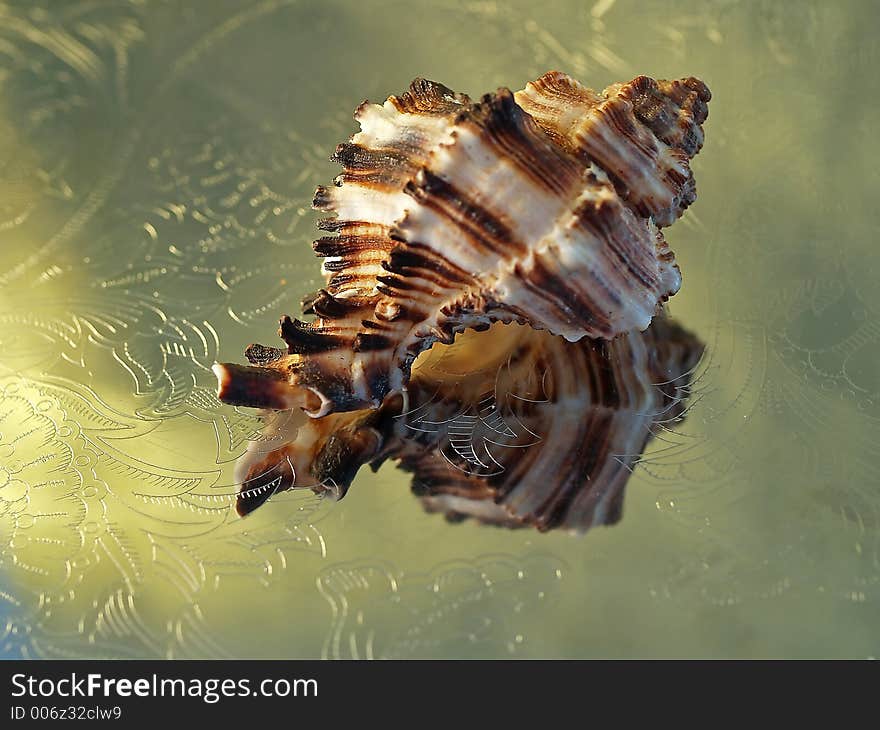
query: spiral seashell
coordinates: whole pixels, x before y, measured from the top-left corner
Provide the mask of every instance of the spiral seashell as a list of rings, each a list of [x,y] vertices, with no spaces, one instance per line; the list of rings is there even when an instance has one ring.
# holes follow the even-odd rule
[[[647,327],[661,304],[680,289],[681,275],[660,228],[671,224],[696,197],[689,161],[701,148],[710,92],[700,80],[657,81],[643,76],[596,94],[562,73],[550,72],[515,94],[503,88],[474,102],[438,83],[416,78],[407,92],[380,105],[364,103],[355,112],[361,129],[332,156],[344,167],[333,186],[317,188],[313,207],[333,215],[318,223],[328,234],[313,243],[322,261],[327,285],[304,302],[304,313],[316,317],[311,323],[283,316],[279,330],[286,349],[252,345],[245,351],[251,366],[215,365],[221,400],[232,404],[278,409],[300,408],[313,417],[377,407],[406,386],[414,359],[435,342],[449,343],[464,329],[485,329],[495,322],[526,324],[574,342],[584,337],[606,339]]]
[[[331,414],[318,420],[284,411],[267,430],[270,440],[254,442],[239,466],[242,489],[237,503],[240,514],[248,514],[276,492],[301,486],[338,499],[345,495],[358,470],[367,463],[375,469],[389,459],[413,475],[412,489],[428,512],[439,512],[454,520],[469,517],[498,526],[583,531],[597,525],[613,523],[620,519],[625,486],[655,429],[665,427],[683,417],[692,373],[704,347],[695,336],[664,317],[658,317],[645,332],[625,334],[611,341],[583,339],[576,343],[526,326],[495,324],[485,333],[465,332],[450,346],[438,345],[415,362],[406,397],[389,396],[380,408]]]

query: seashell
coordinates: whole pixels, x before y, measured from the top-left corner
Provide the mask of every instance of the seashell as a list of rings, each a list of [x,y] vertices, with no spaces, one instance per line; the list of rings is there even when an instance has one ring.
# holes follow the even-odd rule
[[[279,409],[300,408],[312,417],[378,407],[391,395],[405,389],[415,357],[437,342],[449,344],[464,329],[485,329],[495,322],[526,324],[574,342],[586,337],[609,339],[628,331],[646,329],[662,303],[680,289],[680,271],[660,229],[671,224],[696,197],[689,161],[701,148],[710,92],[700,80],[658,81],[643,76],[596,94],[561,72],[550,72],[515,94],[503,88],[474,102],[438,83],[416,78],[407,92],[378,105],[363,103],[355,113],[361,129],[332,156],[344,167],[333,186],[317,188],[313,207],[334,215],[318,223],[328,234],[313,243],[322,261],[327,286],[305,300],[304,313],[316,317],[311,323],[284,316],[279,327],[286,349],[252,345],[244,353],[252,365],[216,364],[220,399],[230,404]]]
[[[518,324],[495,324],[486,333],[464,332],[452,346],[437,345],[415,362],[406,396],[392,395],[377,409],[336,413],[317,420],[290,411],[277,414],[281,421],[267,429],[268,441],[254,442],[239,466],[242,488],[238,501],[239,513],[248,514],[277,491],[303,486],[338,499],[345,495],[359,468],[368,463],[375,469],[389,459],[413,474],[412,489],[428,512],[441,512],[451,519],[473,517],[481,522],[509,527],[533,526],[541,530],[559,528],[580,532],[601,524],[612,524],[621,517],[624,488],[654,431],[683,417],[691,376],[704,347],[696,337],[666,318],[659,316],[645,332],[625,334],[610,341],[583,339],[576,343]]]

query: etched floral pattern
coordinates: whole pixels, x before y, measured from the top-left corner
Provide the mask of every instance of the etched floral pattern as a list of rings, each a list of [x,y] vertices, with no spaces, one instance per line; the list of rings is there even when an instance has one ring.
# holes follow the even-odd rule
[[[880,341],[874,213],[878,193],[876,79],[863,72],[880,60],[870,4],[807,3],[797,12],[769,2],[561,3],[536,12],[534,3],[443,1],[426,14],[401,0],[373,4],[276,0],[200,4],[198,11],[171,0],[96,1],[0,0],[0,652],[4,656],[347,656],[876,655],[880,538],[877,351]],[[687,420],[662,424],[631,478],[625,522],[579,540],[444,523],[425,515],[390,468],[360,475],[358,489],[336,507],[304,491],[280,495],[244,521],[234,515],[233,461],[260,432],[258,415],[218,403],[210,367],[215,359],[237,360],[255,331],[272,331],[279,313],[297,314],[301,297],[321,285],[308,243],[314,236],[309,204],[315,184],[335,174],[325,152],[353,131],[350,109],[400,90],[417,74],[441,79],[469,93],[515,84],[555,67],[596,86],[640,73],[697,74],[712,87],[711,154],[696,162],[701,206],[676,226],[673,246],[687,282],[670,307],[708,346],[692,380]],[[462,403],[461,414],[481,418],[478,403]]]

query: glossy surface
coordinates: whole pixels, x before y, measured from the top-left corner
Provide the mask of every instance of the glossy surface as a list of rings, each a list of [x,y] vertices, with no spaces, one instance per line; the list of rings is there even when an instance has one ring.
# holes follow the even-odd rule
[[[554,2],[536,14],[533,3],[439,2],[426,9],[402,2],[0,2],[0,652],[4,656],[469,656],[874,656],[878,648],[880,585],[880,334],[875,205],[880,189],[876,64],[880,58],[872,3],[680,2]],[[423,512],[406,475],[390,466],[360,474],[347,497],[335,504],[301,491],[277,496],[244,521],[234,511],[233,463],[261,426],[254,413],[219,404],[210,367],[215,360],[239,361],[246,345],[321,284],[309,243],[314,238],[313,187],[336,174],[328,152],[356,128],[350,112],[364,97],[381,101],[420,74],[471,94],[536,77],[550,67],[567,71],[594,88],[642,73],[664,78],[699,75],[714,92],[705,149],[694,163],[700,200],[668,234],[685,282],[670,311],[707,346],[694,376],[688,418],[654,437],[629,483],[622,521],[578,537],[457,524]]]

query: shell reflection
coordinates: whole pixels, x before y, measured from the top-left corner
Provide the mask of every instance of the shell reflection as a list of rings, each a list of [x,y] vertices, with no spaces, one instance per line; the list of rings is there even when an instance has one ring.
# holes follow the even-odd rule
[[[412,490],[428,511],[441,513],[453,520],[471,517],[485,523],[510,527],[533,526],[540,530],[560,528],[581,532],[595,525],[613,524],[621,518],[625,485],[655,430],[683,418],[692,374],[704,345],[693,335],[666,317],[658,317],[646,331],[626,334],[609,341],[585,339],[575,343],[526,326],[495,324],[486,332],[466,331],[451,345],[437,344],[416,361],[407,391],[387,397],[380,408],[333,414],[315,420],[293,410],[269,414],[264,439],[253,442],[239,465],[239,513],[248,514],[278,491],[302,486],[337,499],[344,496],[362,465],[375,469],[389,459],[413,475]]]

